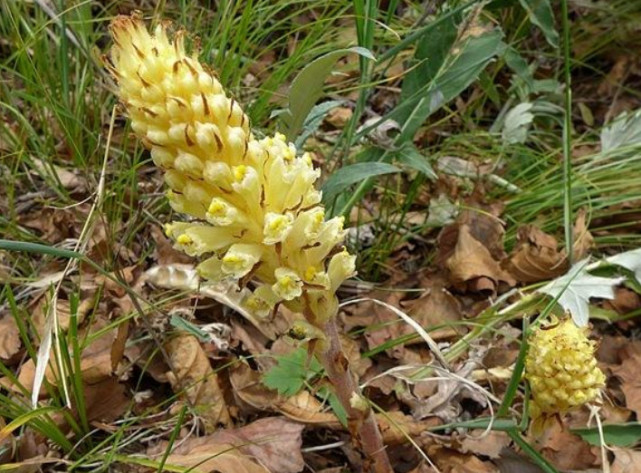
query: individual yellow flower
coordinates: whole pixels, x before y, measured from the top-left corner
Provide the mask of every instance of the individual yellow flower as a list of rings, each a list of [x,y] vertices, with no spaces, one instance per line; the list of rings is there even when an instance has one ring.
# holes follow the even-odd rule
[[[169,36],[167,24],[161,24],[150,33],[139,17],[118,16],[110,25],[115,44],[111,51],[109,67],[119,86],[119,94],[131,119],[132,129],[150,150],[153,161],[164,170],[170,204],[175,211],[186,215],[190,221],[171,223],[166,230],[178,248],[190,255],[204,258],[197,269],[204,278],[213,280],[232,279],[244,287],[251,278],[257,286],[245,299],[246,308],[266,317],[281,301],[297,311],[307,306],[313,313],[316,321],[334,315],[337,307],[334,293],[343,281],[355,274],[354,257],[340,250],[345,234],[342,217],[326,220],[320,193],[314,186],[320,175],[307,152],[299,156],[295,146],[280,133],[257,140],[252,133],[248,119],[237,102],[227,95],[214,73],[198,61],[196,50],[190,55],[185,50],[182,31]]]
[[[598,366],[594,355],[595,343],[587,338],[586,334],[588,329],[579,327],[570,319],[559,322],[554,321],[551,326],[536,328],[529,341],[529,349],[525,362],[525,375],[530,385],[532,397],[530,408],[531,415],[535,420],[540,417],[562,414],[596,399],[605,384],[605,376]]]

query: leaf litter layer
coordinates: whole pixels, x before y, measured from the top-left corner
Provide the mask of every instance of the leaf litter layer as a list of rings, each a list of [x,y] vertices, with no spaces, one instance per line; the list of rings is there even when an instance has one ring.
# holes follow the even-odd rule
[[[640,305],[638,273],[637,229],[638,99],[633,40],[624,34],[637,11],[613,1],[607,12],[571,3],[573,58],[573,242],[570,259],[563,243],[560,119],[562,82],[553,33],[562,21],[524,1],[509,7],[452,5],[424,11],[404,1],[387,10],[368,3],[319,7],[265,3],[251,11],[232,4],[222,11],[168,5],[162,15],[201,34],[202,60],[213,65],[247,108],[254,127],[286,129],[290,110],[304,129],[296,145],[310,152],[328,180],[325,203],[335,215],[347,215],[349,249],[358,255],[359,278],[342,286],[339,320],[344,355],[372,405],[391,462],[398,471],[594,470],[609,461],[611,471],[633,471],[637,431],[636,318]],[[367,469],[368,463],[346,429],[345,414],[300,328],[301,315],[282,307],[269,321],[251,318],[232,286],[207,286],[194,274],[195,261],[174,249],[159,227],[171,218],[160,177],[119,116],[110,127],[110,85],[91,48],[107,46],[105,17],[116,12],[83,3],[63,13],[36,5],[3,5],[1,26],[9,39],[2,45],[3,95],[0,174],[5,192],[0,200],[3,245],[0,260],[2,278],[0,352],[2,368],[0,459],[23,469],[119,470],[282,471]],[[566,309],[600,341],[596,359],[609,380],[599,414],[604,440],[613,453],[603,458],[601,434],[587,409],[573,411],[548,427],[543,437],[528,431],[528,390],[521,377],[527,334],[553,314],[562,318]],[[324,76],[320,104],[292,110],[288,89],[302,86],[293,78],[303,69]],[[356,45],[369,50],[378,61],[331,53],[320,72],[312,59]],[[598,45],[586,30],[606,32]],[[398,311],[425,329],[419,334]],[[93,193],[101,180],[105,182],[101,199]],[[526,37],[517,35],[518,25],[528,25]],[[79,263],[65,272],[68,257]],[[271,111],[286,110],[268,122]]]

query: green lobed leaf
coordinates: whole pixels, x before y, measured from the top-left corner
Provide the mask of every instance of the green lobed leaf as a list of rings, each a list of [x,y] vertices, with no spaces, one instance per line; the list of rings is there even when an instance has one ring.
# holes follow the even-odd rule
[[[300,391],[304,386],[306,381],[319,374],[323,370],[320,364],[314,357],[309,361],[307,350],[303,347],[301,347],[287,355],[277,357],[277,365],[267,371],[263,377],[263,383],[271,389],[277,390],[280,394],[289,397],[294,395]]]
[[[367,163],[358,163],[346,166],[341,168],[331,175],[329,179],[324,184],[322,188],[323,194],[323,201],[326,203],[330,202],[338,195],[352,185],[371,177],[376,176],[399,172],[402,170],[390,164],[382,162],[371,162]]]

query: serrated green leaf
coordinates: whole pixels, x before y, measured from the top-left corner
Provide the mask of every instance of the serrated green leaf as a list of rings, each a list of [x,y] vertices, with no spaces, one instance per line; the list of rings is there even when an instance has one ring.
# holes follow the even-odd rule
[[[320,363],[314,358],[308,361],[308,355],[307,350],[303,347],[301,347],[287,355],[277,357],[277,365],[270,369],[263,377],[263,383],[268,387],[277,391],[281,394],[288,397],[292,396],[299,392],[304,386],[306,381],[319,374],[322,370]]]
[[[356,183],[371,177],[376,176],[400,172],[400,169],[390,164],[382,162],[370,162],[368,163],[358,163],[341,168],[330,176],[330,177],[325,183],[322,188],[323,194],[323,201],[327,203],[332,201],[336,196],[345,190],[350,186]]]
[[[313,61],[303,68],[293,81],[288,94],[288,107],[280,116],[284,126],[283,132],[289,140],[293,141],[300,131],[310,111],[322,94],[323,86],[326,78],[332,70],[336,61],[347,54],[354,53],[369,59],[374,59],[372,52],[360,46],[333,51],[322,56]]]
[[[618,148],[627,147],[636,147],[641,145],[641,109],[631,113],[625,112],[620,115],[608,126],[603,129],[601,133],[601,145],[603,153],[610,152]]]
[[[549,2],[549,0],[519,0],[523,8],[527,11],[530,22],[538,27],[543,33],[548,43],[555,48],[559,48],[559,35],[554,26],[554,20],[553,11]]]
[[[636,249],[605,258],[608,263],[624,267],[625,268],[634,273],[636,279],[641,285],[641,249]]]
[[[641,424],[637,422],[632,422],[623,424],[604,424],[602,427],[605,444],[611,446],[627,447],[637,444],[641,439]],[[598,428],[585,428],[571,429],[572,432],[580,436],[587,442],[593,445],[600,446],[601,440]]]
[[[570,313],[575,323],[579,326],[587,326],[589,319],[589,298],[615,299],[614,287],[622,282],[625,278],[618,277],[613,278],[594,276],[587,272],[587,259],[575,264],[566,275],[559,277],[537,291],[557,299],[557,303]]]

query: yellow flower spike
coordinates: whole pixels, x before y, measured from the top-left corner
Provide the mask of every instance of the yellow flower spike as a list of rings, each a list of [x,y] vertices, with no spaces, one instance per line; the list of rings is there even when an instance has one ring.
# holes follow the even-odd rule
[[[198,61],[196,53],[186,53],[182,33],[169,36],[166,23],[149,32],[140,18],[119,16],[112,22],[111,30],[115,43],[110,55],[110,69],[118,83],[120,97],[132,121],[132,129],[150,149],[153,161],[164,170],[170,204],[175,211],[197,219],[198,223],[176,223],[166,228],[178,248],[191,255],[208,257],[198,267],[199,274],[208,279],[244,279],[250,274],[259,287],[246,303],[262,313],[282,301],[297,311],[305,305],[302,296],[304,291],[327,292],[322,298],[312,297],[318,310],[335,310],[334,293],[343,280],[353,274],[353,259],[345,258],[330,263],[328,257],[343,240],[342,218],[326,221],[320,193],[314,186],[320,174],[314,167],[309,152],[299,156],[295,146],[281,133],[258,140],[252,135],[248,120],[239,104],[227,95],[215,75]]]
[[[535,421],[540,418],[568,412],[598,398],[601,390],[605,384],[605,376],[598,367],[594,355],[595,343],[586,337],[588,329],[579,327],[570,319],[559,322],[554,321],[551,326],[537,328],[529,339],[529,349],[525,362],[525,376],[530,385],[532,397],[530,405],[530,413]]]

